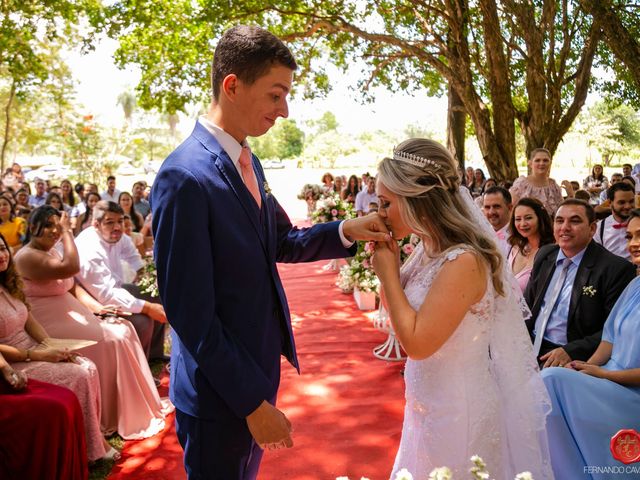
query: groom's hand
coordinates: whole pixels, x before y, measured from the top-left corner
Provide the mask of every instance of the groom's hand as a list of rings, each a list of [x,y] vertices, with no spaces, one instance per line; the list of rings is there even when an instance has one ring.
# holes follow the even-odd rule
[[[343,233],[348,240],[353,241],[372,241],[383,242],[390,241],[391,237],[385,224],[377,213],[373,213],[368,215],[344,221],[343,228]]]
[[[282,445],[288,448],[293,447],[293,441],[291,437],[291,423],[282,412],[266,401],[264,401],[256,410],[246,417],[247,424],[250,432],[258,445],[262,448],[269,447],[273,445]]]

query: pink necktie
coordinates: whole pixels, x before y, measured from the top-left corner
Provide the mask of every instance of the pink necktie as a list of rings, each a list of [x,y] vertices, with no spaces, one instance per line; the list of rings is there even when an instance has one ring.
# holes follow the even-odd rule
[[[249,146],[243,146],[239,159],[240,166],[244,182],[247,188],[255,200],[259,208],[261,208],[261,197],[255,173],[253,169],[251,157],[251,152]]]

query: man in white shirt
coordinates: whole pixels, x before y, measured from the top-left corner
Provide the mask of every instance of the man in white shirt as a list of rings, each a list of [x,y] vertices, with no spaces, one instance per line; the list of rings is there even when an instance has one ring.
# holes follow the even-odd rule
[[[100,195],[102,200],[110,201],[115,203],[119,203],[119,196],[121,192],[116,188],[116,180],[115,176],[111,175],[107,178],[107,190]]]
[[[497,244],[500,250],[507,256],[509,251],[509,234],[508,229],[512,206],[512,197],[508,190],[498,186],[488,188],[483,197],[483,210],[484,214],[496,233]]]
[[[164,328],[167,321],[163,305],[143,298],[135,285],[125,285],[122,262],[126,262],[134,271],[139,271],[144,265],[139,253],[130,238],[124,234],[124,213],[121,207],[114,202],[100,201],[95,206],[93,212],[93,225],[83,231],[76,239],[80,262],[80,270],[76,277],[80,284],[102,305],[114,305],[121,311],[133,314],[128,318],[135,327],[147,357],[152,359],[163,357],[164,339]]]
[[[367,189],[364,189],[357,194],[355,201],[355,205],[356,211],[358,216],[362,216],[367,214],[371,203],[378,203],[378,198],[375,189],[376,185],[376,181],[375,177],[368,177],[367,184]]]
[[[630,213],[635,204],[634,188],[626,182],[619,182],[609,188],[607,193],[611,206],[612,215],[598,222],[594,240],[603,246],[612,253],[629,260],[631,259],[630,254],[627,249],[626,228]]]

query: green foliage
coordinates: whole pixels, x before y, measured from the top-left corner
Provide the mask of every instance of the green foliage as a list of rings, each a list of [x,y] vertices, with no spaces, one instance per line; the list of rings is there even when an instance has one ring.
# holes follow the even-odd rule
[[[280,119],[271,130],[264,135],[260,137],[250,139],[250,144],[253,152],[261,159],[271,159],[275,158],[282,159],[288,159],[296,157],[302,153],[304,146],[304,133],[297,125],[294,119]]]
[[[595,148],[599,151],[606,166],[610,165],[616,157],[617,163],[621,163],[640,147],[640,115],[631,107],[627,105],[604,100],[597,103],[581,115],[576,130],[585,136],[588,146]]]
[[[51,96],[53,106],[58,109],[57,118],[53,125],[59,127],[64,122],[65,110],[69,107],[70,77],[68,70],[60,58],[59,51],[62,47],[80,44],[90,47],[93,31],[89,26],[83,30],[87,33],[82,37],[77,26],[82,18],[96,19],[100,15],[101,5],[99,0],[64,0],[48,1],[26,0],[6,0],[0,3],[0,85],[10,93],[3,96],[2,108],[4,112],[2,148],[0,155],[0,168],[4,168],[5,156],[10,147],[17,148],[17,143],[25,141],[24,148],[32,148],[42,142],[47,143],[55,134],[50,131],[52,125],[39,116],[32,117],[34,112],[42,113],[37,98],[43,96]],[[38,133],[30,126],[29,115],[49,132]],[[15,118],[16,124],[11,124]]]
[[[326,167],[330,169],[335,168],[341,158],[343,158],[358,151],[357,144],[352,138],[346,135],[338,133],[335,129],[318,135],[308,144],[305,147],[302,161],[314,167]]]

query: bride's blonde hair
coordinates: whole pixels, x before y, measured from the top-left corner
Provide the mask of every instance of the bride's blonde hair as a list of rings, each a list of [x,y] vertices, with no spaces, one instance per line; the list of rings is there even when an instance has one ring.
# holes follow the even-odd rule
[[[394,158],[384,158],[378,167],[379,173],[378,179],[391,191],[398,196],[400,214],[409,228],[419,235],[429,240],[429,244],[434,251],[443,252],[460,245],[470,246],[484,259],[491,269],[493,287],[500,295],[504,295],[504,287],[500,277],[503,260],[494,240],[489,238],[482,232],[465,205],[459,191],[460,181],[457,171],[457,163],[447,149],[434,140],[414,138],[403,142],[394,149]]]

